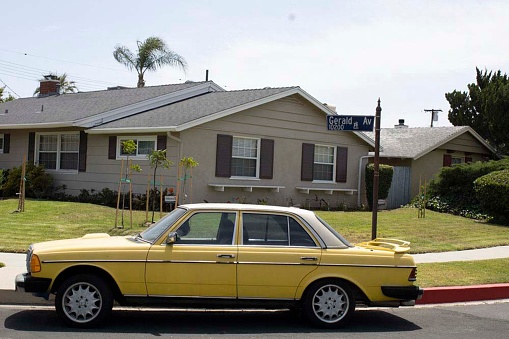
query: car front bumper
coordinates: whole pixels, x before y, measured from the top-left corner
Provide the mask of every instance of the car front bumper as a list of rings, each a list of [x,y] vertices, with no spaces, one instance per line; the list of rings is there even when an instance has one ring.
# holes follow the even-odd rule
[[[52,280],[49,278],[42,278],[34,277],[29,273],[24,273],[16,275],[15,281],[16,291],[32,293],[37,296],[45,297],[49,295],[48,290]]]

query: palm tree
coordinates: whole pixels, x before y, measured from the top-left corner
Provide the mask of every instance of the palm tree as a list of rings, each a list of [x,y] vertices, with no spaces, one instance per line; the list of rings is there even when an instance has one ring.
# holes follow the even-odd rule
[[[168,48],[165,42],[160,37],[150,37],[142,42],[137,40],[138,52],[135,54],[126,47],[124,46],[117,45],[113,53],[115,60],[124,65],[131,70],[134,69],[138,72],[138,80],[137,87],[140,88],[145,86],[144,74],[147,70],[154,71],[166,65],[179,67],[185,72],[187,68],[187,64],[184,58],[179,55]]]
[[[39,80],[39,81],[50,80],[58,80],[60,83],[60,94],[74,93],[78,92],[78,89],[74,81],[68,81],[67,79],[67,75],[65,72],[63,75],[59,76],[52,74],[47,75],[43,76],[44,78]],[[38,95],[40,91],[40,87],[37,87],[33,94],[34,96]]]
[[[5,88],[6,87],[0,87],[0,103],[11,101],[15,99],[10,93],[9,93],[7,97],[3,98],[3,92]]]

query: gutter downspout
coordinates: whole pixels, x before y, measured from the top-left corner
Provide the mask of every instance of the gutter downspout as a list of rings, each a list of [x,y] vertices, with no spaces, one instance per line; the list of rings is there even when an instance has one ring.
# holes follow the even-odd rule
[[[368,155],[366,156],[361,156],[359,159],[358,181],[357,198],[357,204],[360,209],[361,206],[361,194],[362,170],[362,164],[364,159],[372,158],[375,156],[373,155]]]

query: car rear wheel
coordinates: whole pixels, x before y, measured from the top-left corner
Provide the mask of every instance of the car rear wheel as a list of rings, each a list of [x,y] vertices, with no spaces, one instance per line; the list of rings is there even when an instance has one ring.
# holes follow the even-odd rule
[[[306,294],[303,307],[304,313],[308,320],[316,326],[324,328],[335,328],[343,326],[351,317],[355,309],[355,301],[351,289],[346,283],[335,280],[326,280],[317,282],[310,286]]]
[[[55,300],[55,305],[57,313],[63,322],[67,325],[75,327],[86,328],[96,326],[105,320],[111,314],[113,302],[111,290],[104,280],[96,276],[80,274],[69,278],[62,283],[58,288]]]

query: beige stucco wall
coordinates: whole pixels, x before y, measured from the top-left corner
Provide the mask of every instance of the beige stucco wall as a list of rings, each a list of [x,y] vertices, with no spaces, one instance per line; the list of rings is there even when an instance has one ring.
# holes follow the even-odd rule
[[[233,201],[256,203],[260,201],[278,205],[298,205],[309,207],[329,206],[335,208],[343,204],[351,208],[357,206],[357,193],[350,195],[340,192],[329,194],[319,191],[312,191],[308,194],[300,192],[296,187],[357,190],[359,158],[367,154],[369,146],[352,132],[326,131],[326,114],[299,96],[295,95],[203,124],[178,133],[168,134],[167,145],[168,158],[175,164],[170,170],[158,169],[158,182],[163,175],[164,187],[177,187],[177,168],[178,160],[185,156],[194,158],[200,165],[193,170],[192,187],[188,184],[188,198],[179,202],[222,202]],[[215,169],[217,134],[228,134],[241,137],[268,138],[274,140],[274,168],[273,179],[241,180],[215,177]],[[78,195],[83,188],[100,191],[104,188],[118,190],[118,182],[121,175],[121,160],[108,159],[108,135],[88,134],[87,165],[86,172],[66,172],[50,171],[55,180],[55,186],[65,185],[67,194]],[[300,181],[301,167],[302,143],[309,143],[348,147],[347,183],[320,183],[304,182]],[[8,168],[20,165],[22,158],[28,147],[28,131],[8,131],[11,135],[11,150],[9,154],[0,155],[0,168]],[[153,173],[147,160],[133,160],[134,164],[141,165],[142,173],[132,173],[133,193],[143,194],[146,190],[148,180],[147,175]],[[255,189],[251,192],[247,192],[241,188],[225,188],[223,193],[217,191],[208,184],[268,186],[284,186],[278,192],[268,189]],[[125,184],[124,191],[129,188]]]
[[[211,202],[244,202],[255,203],[259,200],[278,205],[299,205],[307,207],[317,207],[326,203],[333,209],[344,203],[350,208],[356,206],[357,195],[348,195],[341,193],[326,194],[319,191],[312,191],[308,194],[302,193],[295,187],[347,189],[357,189],[358,167],[358,159],[367,153],[368,145],[352,133],[348,132],[327,131],[325,114],[302,100],[294,97],[284,99],[254,108],[181,132],[183,156],[191,156],[201,164],[193,173],[193,187],[192,198],[193,202],[201,202],[205,200]],[[241,137],[268,138],[274,140],[274,179],[262,179],[244,180],[215,177],[216,142],[218,134],[228,134]],[[348,147],[348,166],[346,183],[319,184],[300,181],[301,167],[302,143],[309,143]],[[247,192],[241,188],[233,188],[225,187],[224,192],[215,191],[209,184],[268,186],[284,186],[278,193],[268,189],[255,189],[251,192]]]

